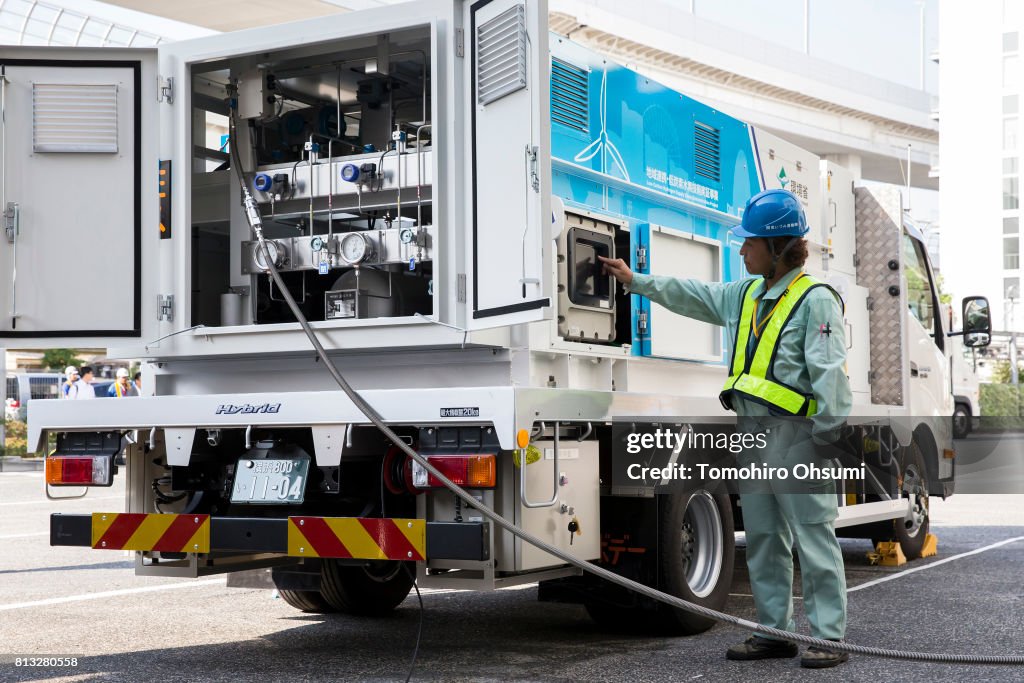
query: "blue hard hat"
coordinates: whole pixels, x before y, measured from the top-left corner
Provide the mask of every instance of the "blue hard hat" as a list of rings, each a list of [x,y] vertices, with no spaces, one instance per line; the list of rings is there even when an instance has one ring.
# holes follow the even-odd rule
[[[809,230],[805,214],[798,198],[791,192],[780,189],[770,189],[753,196],[747,203],[743,213],[741,224],[731,229],[732,234],[745,238],[769,238],[786,236],[803,237]]]

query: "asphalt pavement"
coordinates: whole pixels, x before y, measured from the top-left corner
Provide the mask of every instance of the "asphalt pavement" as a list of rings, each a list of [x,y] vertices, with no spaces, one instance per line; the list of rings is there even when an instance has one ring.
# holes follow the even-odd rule
[[[41,472],[4,472],[0,474],[0,681],[387,681],[404,680],[410,669],[421,614],[414,592],[389,618],[369,619],[300,614],[268,591],[226,587],[223,577],[196,579],[136,577],[125,552],[48,546],[48,516],[51,511],[80,512],[120,510],[124,483],[91,492],[87,499],[50,502],[43,496]],[[413,681],[719,681],[838,680],[1020,681],[1024,676],[1022,667],[974,667],[912,663],[856,656],[836,670],[802,671],[796,659],[746,663],[725,661],[724,650],[748,634],[724,625],[690,638],[658,638],[602,633],[579,606],[537,603],[535,585],[489,593],[423,591],[423,629]],[[1019,570],[1024,562],[1024,495],[970,495],[932,501],[932,527],[939,539],[939,555],[898,568],[872,566],[867,559],[868,541],[842,539],[849,588],[849,641],[857,644],[930,652],[1024,654],[1019,635],[1024,596]],[[727,612],[750,619],[755,617],[741,545]],[[74,666],[16,667],[14,657],[74,657]],[[990,448],[981,435],[960,443],[962,454]],[[807,633],[796,575],[798,630]],[[1021,439],[1012,437],[1008,460],[1021,455]]]

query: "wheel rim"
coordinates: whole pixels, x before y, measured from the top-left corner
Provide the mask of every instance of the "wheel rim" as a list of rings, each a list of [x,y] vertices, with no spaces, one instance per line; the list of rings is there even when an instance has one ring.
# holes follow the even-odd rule
[[[903,477],[903,490],[912,502],[911,508],[904,522],[906,534],[910,537],[916,537],[928,520],[928,495],[924,488],[922,479],[916,465],[912,464],[905,469]]]
[[[682,528],[682,554],[687,584],[694,595],[700,598],[706,597],[714,591],[722,569],[724,542],[721,518],[716,501],[712,495],[704,490],[693,494],[688,503],[684,516]]]
[[[394,579],[402,569],[401,562],[395,562],[385,561],[375,562],[368,563],[362,567],[367,577],[376,582],[381,583],[386,583]]]
[[[966,413],[959,410],[954,413],[954,428],[957,432],[962,433],[966,431],[968,418]]]

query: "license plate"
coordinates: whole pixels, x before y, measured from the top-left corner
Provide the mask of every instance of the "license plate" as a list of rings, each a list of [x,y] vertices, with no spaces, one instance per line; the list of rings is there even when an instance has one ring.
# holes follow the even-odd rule
[[[231,503],[266,504],[298,504],[303,502],[305,486],[308,477],[309,459],[252,459],[243,457],[238,461],[231,499]]]

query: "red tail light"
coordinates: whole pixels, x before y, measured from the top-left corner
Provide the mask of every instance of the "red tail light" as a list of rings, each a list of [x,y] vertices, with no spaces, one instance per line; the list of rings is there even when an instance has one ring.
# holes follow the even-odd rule
[[[46,458],[45,467],[46,480],[47,484],[55,486],[111,486],[113,479],[112,455],[78,456],[51,455]]]
[[[465,488],[494,488],[496,484],[496,456],[492,454],[472,454],[468,455],[427,455],[428,461],[455,484]],[[441,482],[414,461],[410,461],[412,486],[421,489],[442,487]]]

